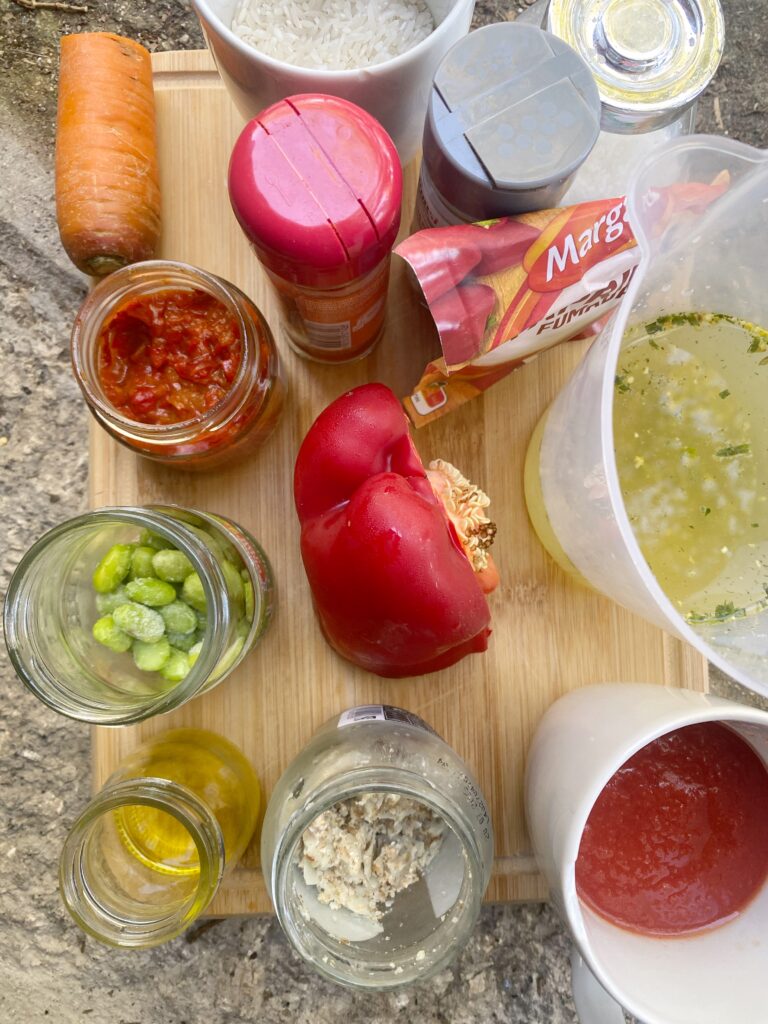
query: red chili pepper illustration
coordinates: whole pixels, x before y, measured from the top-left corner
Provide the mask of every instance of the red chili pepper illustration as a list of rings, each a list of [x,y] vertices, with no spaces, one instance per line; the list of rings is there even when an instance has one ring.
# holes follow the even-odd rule
[[[483,341],[489,316],[496,304],[496,294],[489,285],[469,283],[457,287],[432,304],[431,311],[439,333],[444,357],[449,366],[471,360],[483,351]]]

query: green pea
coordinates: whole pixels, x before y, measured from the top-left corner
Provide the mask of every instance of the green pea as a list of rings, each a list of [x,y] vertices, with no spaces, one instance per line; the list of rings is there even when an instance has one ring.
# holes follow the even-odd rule
[[[130,574],[131,579],[151,577],[156,575],[152,562],[153,556],[157,553],[154,548],[142,545],[135,548],[132,552]]]
[[[182,590],[182,596],[184,601],[198,611],[202,612],[206,611],[207,605],[205,594],[202,582],[198,573],[194,572],[189,575],[185,578]]]
[[[154,572],[160,579],[171,582],[182,582],[194,571],[194,567],[187,556],[183,552],[176,550],[163,550],[155,553],[152,563]]]
[[[179,600],[175,601],[161,608],[160,612],[165,623],[166,629],[169,633],[193,634],[197,626],[197,616],[195,612],[190,606]]]
[[[244,606],[244,614],[247,621],[252,623],[255,611],[254,592],[253,583],[249,580],[243,582]]]
[[[125,587],[132,600],[151,607],[160,607],[176,601],[176,592],[172,585],[159,579],[145,577],[129,581]]]
[[[212,678],[217,678],[231,669],[242,651],[245,641],[245,637],[239,636],[227,650],[217,664],[212,674]]]
[[[97,620],[92,627],[92,633],[95,640],[104,646],[114,651],[125,652],[131,647],[131,637],[116,625],[112,615],[105,615]]]
[[[160,670],[162,676],[167,680],[173,682],[179,682],[184,679],[189,672],[191,667],[190,659],[184,651],[178,650],[172,648],[169,659]]]
[[[94,589],[99,593],[107,593],[118,587],[129,573],[133,546],[128,544],[112,545],[95,568],[92,579]]]
[[[134,641],[132,651],[135,664],[141,671],[161,671],[171,657],[171,648],[167,638],[163,637],[154,642],[146,642],[138,639]]]
[[[242,605],[243,601],[243,590],[244,586],[239,572],[233,563],[225,559],[221,563],[221,568],[227,585],[227,589],[230,597],[237,604]]]
[[[188,653],[188,658],[190,666],[194,665],[200,654],[203,645],[201,640],[193,645],[190,649]]]
[[[189,529],[194,532],[208,549],[219,564],[227,558],[226,554],[220,538],[197,526],[189,524]]]
[[[114,621],[119,628],[135,639],[150,643],[157,641],[164,635],[165,628],[162,616],[156,611],[143,605],[132,601],[116,608],[113,614]]]
[[[99,612],[103,615],[111,614],[118,606],[129,602],[130,600],[125,586],[121,584],[114,590],[108,593],[96,595],[96,606]]]
[[[140,540],[140,545],[151,547],[154,551],[173,548],[173,544],[161,536],[146,528],[141,531]]]
[[[185,634],[168,631],[167,637],[172,647],[182,651],[187,652],[196,644],[197,637],[195,632]]]
[[[236,564],[241,563],[241,558],[235,546],[221,533],[217,533],[215,536],[209,532],[209,537],[214,540],[223,553],[224,557]],[[219,517],[214,517],[220,521]]]

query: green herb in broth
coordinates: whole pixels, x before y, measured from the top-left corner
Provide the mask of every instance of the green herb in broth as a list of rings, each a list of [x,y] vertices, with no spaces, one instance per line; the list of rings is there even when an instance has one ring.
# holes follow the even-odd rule
[[[617,466],[626,509],[642,552],[665,592],[691,623],[741,617],[768,605],[768,404],[765,400],[766,378],[752,354],[768,350],[768,331],[725,313],[674,313],[627,332],[615,381],[614,430]]]
[[[750,339],[748,349],[749,353],[768,351],[768,330],[729,314],[715,313],[688,312],[681,314],[670,314],[662,316],[644,326],[643,331],[648,335],[653,335],[663,331],[668,331],[671,327],[690,326],[698,327],[704,324],[712,324],[725,323],[730,324],[744,331]],[[649,345],[655,347],[657,342],[649,340]]]
[[[729,458],[750,453],[750,443],[741,443],[743,444],[732,445],[728,445],[721,449],[715,452],[715,456],[719,458]]]

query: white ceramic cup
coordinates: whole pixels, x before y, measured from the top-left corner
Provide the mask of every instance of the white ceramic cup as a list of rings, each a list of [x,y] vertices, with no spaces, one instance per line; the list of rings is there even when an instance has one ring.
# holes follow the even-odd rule
[[[576,892],[575,866],[582,834],[593,805],[608,781],[628,758],[656,738],[681,727],[711,721],[726,723],[748,741],[768,766],[768,713],[701,693],[646,684],[622,683],[587,687],[566,695],[547,710],[533,739],[526,771],[526,807],[529,829],[538,863],[550,886],[551,899],[569,927],[575,943],[573,994],[582,1024],[624,1024],[620,1005],[646,1024],[768,1024],[768,1004],[765,979],[768,974],[768,884],[731,922],[694,935],[672,938],[651,937],[629,932],[604,920],[581,903]]]
[[[430,88],[437,66],[451,46],[469,31],[475,0],[426,0],[437,27],[425,40],[396,58],[367,68],[345,71],[327,71],[293,66],[267,56],[241,40],[230,28],[238,0],[191,0],[222,79],[241,115],[248,121],[266,107],[290,95],[315,92],[333,94],[355,103],[370,113],[383,125],[394,141],[403,163],[408,163],[420,149]]]

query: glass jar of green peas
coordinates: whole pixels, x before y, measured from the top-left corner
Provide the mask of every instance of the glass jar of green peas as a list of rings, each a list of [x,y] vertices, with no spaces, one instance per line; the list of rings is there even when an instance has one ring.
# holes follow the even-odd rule
[[[258,543],[241,527],[224,517],[176,506],[104,508],[67,521],[41,537],[23,557],[10,581],[4,612],[5,639],[12,662],[22,681],[35,695],[59,713],[94,724],[115,725],[136,722],[173,709],[222,681],[263,636],[274,611],[274,589],[269,561]]]

